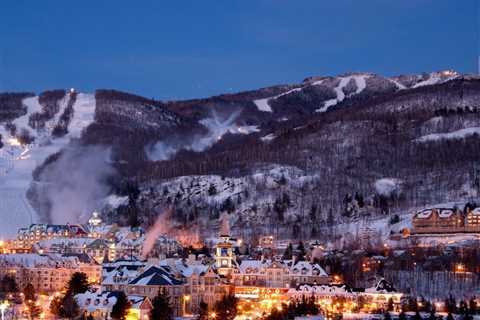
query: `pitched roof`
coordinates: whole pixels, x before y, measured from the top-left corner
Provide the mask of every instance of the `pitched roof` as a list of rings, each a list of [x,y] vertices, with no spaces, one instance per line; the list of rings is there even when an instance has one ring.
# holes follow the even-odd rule
[[[177,279],[169,272],[163,267],[151,266],[144,271],[129,283],[135,285],[155,285],[160,286],[179,285],[183,282]]]

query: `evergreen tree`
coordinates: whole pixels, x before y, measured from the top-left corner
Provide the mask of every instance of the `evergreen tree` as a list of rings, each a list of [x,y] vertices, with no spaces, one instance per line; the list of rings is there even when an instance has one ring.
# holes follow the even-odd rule
[[[393,311],[394,309],[394,302],[392,298],[389,298],[388,301],[387,307],[387,311]]]
[[[456,302],[455,298],[451,295],[445,300],[445,308],[448,313],[455,313],[456,311]]]
[[[51,302],[49,307],[50,313],[54,315],[58,318],[62,317],[63,313],[63,303],[62,298],[58,296],[54,296],[54,297]]]
[[[60,311],[60,317],[63,318],[67,318],[72,319],[77,317],[79,313],[79,307],[73,295],[67,293],[62,300],[62,305]]]
[[[459,304],[459,309],[458,311],[461,315],[465,315],[467,312],[468,307],[466,302],[463,300],[461,300]]]
[[[316,204],[312,204],[309,214],[311,222],[315,222],[317,217],[317,208]]]
[[[328,213],[327,220],[327,225],[329,226],[333,226],[335,221],[334,222],[333,210],[331,207]]]
[[[297,261],[304,261],[306,257],[306,251],[304,245],[302,241],[300,241],[298,246],[297,249],[298,254],[297,259]]]
[[[433,307],[430,312],[429,318],[427,319],[432,320],[436,320],[437,318],[435,313],[435,309]]]
[[[273,209],[277,215],[277,217],[278,221],[283,222],[283,221],[285,218],[284,214],[287,209],[284,205],[282,200],[279,198],[277,198],[273,204]]]
[[[126,317],[131,306],[131,304],[127,297],[123,291],[117,291],[116,293],[117,297],[117,301],[116,302],[112,308],[111,315],[112,319],[121,320],[125,320]]]
[[[448,312],[448,314],[446,320],[455,320],[451,312]]]
[[[236,316],[237,308],[237,304],[238,300],[232,295],[227,295],[229,296],[224,296],[221,300],[216,303],[214,309],[218,319],[227,320],[233,320]]]
[[[0,292],[9,293],[17,293],[18,291],[18,286],[16,282],[15,277],[12,276],[7,274],[1,279],[0,284]]]
[[[282,259],[283,260],[291,260],[293,255],[293,247],[291,243],[289,243],[283,254]]]
[[[477,302],[476,304],[475,298],[472,297],[469,302],[469,314],[473,314],[472,315],[477,313]]]
[[[90,286],[88,282],[88,279],[86,274],[82,272],[75,272],[71,277],[67,285],[67,295],[70,294],[74,296],[80,293],[83,293],[89,290]]]
[[[168,295],[160,289],[157,295],[152,301],[152,308],[150,312],[149,319],[152,320],[173,320],[173,310],[170,304],[170,299]]]
[[[355,200],[357,201],[359,208],[363,208],[365,204],[363,196],[357,192],[355,194]]]
[[[407,318],[405,312],[402,310],[399,314],[399,320],[406,320]]]
[[[217,190],[215,185],[211,183],[209,186],[208,191],[209,196],[213,196],[217,194]]]
[[[385,312],[384,316],[384,320],[392,320],[390,313],[388,312],[389,311]]]
[[[208,304],[206,303],[202,300],[199,304],[198,316],[198,320],[208,320]]]
[[[23,292],[25,301],[35,301],[35,289],[31,283],[29,283],[24,287]]]
[[[224,211],[228,211],[226,212],[231,213],[235,211],[235,206],[230,197],[229,197],[223,202],[221,210]]]

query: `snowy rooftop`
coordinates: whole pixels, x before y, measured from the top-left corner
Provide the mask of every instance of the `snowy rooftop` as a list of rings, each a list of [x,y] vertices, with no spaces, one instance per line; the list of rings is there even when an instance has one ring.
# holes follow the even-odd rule
[[[31,268],[34,267],[68,267],[75,268],[79,266],[80,260],[79,256],[65,256],[57,254],[40,255],[33,253],[27,253],[25,254],[4,254],[0,255],[0,265],[7,266],[19,266]]]
[[[209,269],[209,265],[202,264],[200,261],[193,261],[195,262],[188,261],[184,261],[181,259],[164,259],[159,262],[159,266],[166,266],[175,272],[180,274],[185,277],[190,277],[194,274],[198,274],[198,275],[206,273]]]
[[[98,293],[90,291],[80,294],[76,294],[75,298],[79,307],[88,311],[89,312],[93,312],[99,310],[110,310],[115,304],[117,300],[117,293],[115,292],[106,291]],[[128,295],[127,298],[131,303],[131,307],[135,309],[139,309],[141,305],[147,298],[142,296],[134,295]]]

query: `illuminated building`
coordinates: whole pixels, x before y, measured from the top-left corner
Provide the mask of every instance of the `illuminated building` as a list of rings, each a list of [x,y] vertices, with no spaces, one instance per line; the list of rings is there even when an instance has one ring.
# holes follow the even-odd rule
[[[86,316],[90,315],[95,319],[109,319],[111,311],[117,300],[118,292],[112,292],[106,291],[98,293],[88,291],[82,294],[77,294],[75,298],[81,312],[84,312]],[[128,320],[140,320],[147,319],[152,306],[150,299],[146,296],[132,295],[127,295],[127,299],[130,301],[131,305],[126,318]]]
[[[92,228],[99,227],[99,226],[103,225],[103,221],[100,217],[98,212],[94,211],[92,214],[91,218],[88,221],[88,223],[91,229]]]
[[[387,308],[390,299],[397,309],[400,305],[403,294],[396,291],[391,284],[384,279],[380,279],[374,287],[363,289],[355,289],[345,284],[306,285],[301,285],[295,288],[291,288],[288,293],[291,299],[298,299],[311,297],[313,296],[318,303],[325,306],[328,310],[330,308],[334,309],[340,307],[348,310],[354,308],[361,299],[364,304],[363,308],[367,310],[374,310],[380,308]],[[332,303],[340,298],[343,302],[342,305],[336,306]]]
[[[465,231],[465,220],[463,214],[460,210],[453,208],[432,208],[420,211],[415,214],[413,218],[413,233],[419,234],[424,233],[444,233],[461,232]]]
[[[161,291],[167,293],[170,298],[170,303],[174,311],[174,315],[182,315],[183,307],[183,293],[184,289],[183,282],[177,278],[175,276],[168,268],[157,266],[148,266],[126,285],[124,291],[129,295],[137,295],[146,296],[152,299]]]
[[[294,287],[298,284],[325,284],[330,283],[331,277],[324,271],[322,267],[317,264],[304,261],[292,261],[258,260],[243,260],[233,274],[233,285],[238,286],[263,287],[268,288],[285,288]]]
[[[466,220],[466,227],[467,231],[476,232],[480,232],[480,208],[470,209],[470,207],[467,211]]]
[[[17,247],[22,248],[29,249],[35,244],[42,240],[52,239],[59,238],[75,238],[86,237],[88,233],[86,231],[83,226],[76,224],[59,225],[41,224],[33,224],[26,228],[22,228],[18,230],[17,239]]]
[[[91,283],[99,283],[101,279],[101,266],[96,263],[86,255],[68,255],[50,254],[46,255],[32,254],[10,254],[6,255],[0,255],[0,277],[8,274],[14,276],[19,287],[23,288],[30,282],[38,292],[51,292],[60,291],[64,289],[67,282],[75,272],[82,272],[86,274],[88,279]]]
[[[221,241],[216,244],[215,251],[215,265],[217,269],[219,274],[227,276],[231,275],[233,273],[234,267],[236,264],[235,260],[235,256],[232,243],[229,235],[221,235],[220,237]]]

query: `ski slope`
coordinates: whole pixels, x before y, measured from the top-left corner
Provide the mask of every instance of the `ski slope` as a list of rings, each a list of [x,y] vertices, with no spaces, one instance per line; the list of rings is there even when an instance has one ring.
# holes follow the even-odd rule
[[[273,100],[285,95],[287,95],[293,92],[301,91],[304,88],[303,87],[297,88],[285,92],[275,96],[262,99],[255,100],[253,101],[256,106],[257,106],[258,110],[265,112],[273,112],[269,104],[269,100]]]
[[[323,106],[315,111],[318,112],[325,112],[331,107],[344,100],[346,96],[343,90],[349,83],[352,79],[355,81],[356,87],[355,95],[361,93],[366,87],[366,79],[369,75],[353,75],[355,76],[342,77],[337,87],[333,88],[336,94],[336,98],[325,101]]]
[[[67,145],[74,138],[79,138],[83,130],[94,121],[96,103],[93,95],[79,93],[73,106],[74,112],[66,135],[60,138],[52,137],[51,132],[59,120],[71,97],[68,94],[58,102],[60,110],[45,124],[45,128],[36,130],[29,126],[28,119],[32,114],[43,111],[38,101],[38,96],[24,99],[23,103],[27,108],[27,114],[14,120],[13,124],[17,127],[17,132],[25,128],[35,139],[34,143],[27,145],[20,144],[17,139],[6,130],[4,124],[0,124],[0,133],[5,144],[0,151],[0,215],[3,219],[0,225],[0,238],[14,236],[19,228],[27,226],[32,223],[39,222],[39,218],[26,199],[26,193],[33,181],[32,174],[36,167],[42,164],[49,156],[58,152]]]

